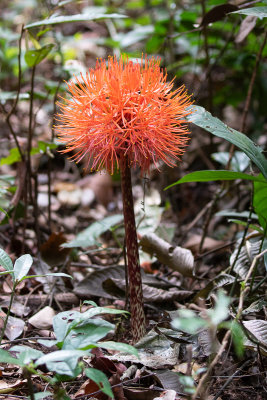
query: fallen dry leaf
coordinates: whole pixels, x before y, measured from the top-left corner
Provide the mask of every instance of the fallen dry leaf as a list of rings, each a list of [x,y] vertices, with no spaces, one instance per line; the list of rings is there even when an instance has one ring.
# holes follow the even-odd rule
[[[194,273],[194,258],[190,250],[183,248],[178,246],[174,247],[170,244],[153,233],[149,233],[142,236],[140,240],[140,244],[142,248],[142,250],[150,254],[151,256],[156,255],[157,259],[162,263],[166,265],[173,270],[179,272],[185,276],[192,276]]]

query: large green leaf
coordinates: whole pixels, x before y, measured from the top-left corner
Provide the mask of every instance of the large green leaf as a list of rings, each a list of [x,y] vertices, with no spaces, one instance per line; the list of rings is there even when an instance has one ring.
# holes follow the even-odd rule
[[[165,190],[175,185],[188,182],[204,182],[222,180],[234,180],[239,179],[250,180],[255,182],[259,182],[267,187],[267,182],[264,177],[258,176],[254,176],[247,174],[239,172],[223,170],[204,170],[202,171],[198,171],[190,173],[186,175],[182,178],[176,182],[165,188]]]
[[[254,184],[254,188],[253,203],[254,209],[258,216],[261,225],[265,232],[266,231],[267,221],[267,185],[262,182],[256,182],[255,180]]]
[[[40,365],[45,364],[50,371],[54,371],[60,374],[71,376],[74,376],[75,374],[77,363],[79,358],[83,357],[86,353],[84,351],[76,350],[58,350],[60,351],[55,351],[45,355],[39,358],[35,363],[37,366]]]
[[[232,12],[232,13],[245,14],[243,15],[255,16],[259,18],[262,18],[267,17],[267,6],[259,6],[261,7],[256,7],[241,9],[237,11]]]
[[[98,19],[109,18],[126,18],[126,16],[121,14],[114,13],[110,14],[106,14],[102,12],[95,12],[91,12],[82,14],[78,14],[67,16],[52,16],[49,18],[29,24],[25,26],[26,29],[33,28],[33,27],[50,25],[57,24],[73,22],[78,22],[85,21],[85,22]]]
[[[221,121],[217,118],[214,117],[202,107],[198,106],[192,106],[193,113],[186,118],[191,122],[200,127],[201,127],[210,132],[214,135],[222,138],[230,142],[241,149],[257,166],[267,180],[267,161],[263,154],[261,149],[252,142],[246,135],[231,128],[226,125]]]
[[[0,249],[0,265],[7,271],[12,271],[13,269],[13,264],[11,259],[6,252],[2,249]]]
[[[19,281],[23,279],[27,274],[30,269],[33,262],[31,255],[27,254],[25,254],[17,259],[15,262],[14,267],[14,276],[17,281]]]
[[[23,366],[22,362],[16,358],[12,357],[8,352],[2,349],[0,349],[0,359],[1,363],[6,363],[16,365]]]

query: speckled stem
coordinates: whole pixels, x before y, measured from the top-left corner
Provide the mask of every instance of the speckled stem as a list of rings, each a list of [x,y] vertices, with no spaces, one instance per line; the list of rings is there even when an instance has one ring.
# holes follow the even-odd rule
[[[125,231],[128,275],[129,283],[130,311],[131,309],[131,327],[134,344],[145,335],[145,318],[143,300],[142,285],[141,272],[139,258],[137,238],[135,219],[132,193],[131,172],[130,168],[128,165],[127,160],[123,159],[120,163],[121,177],[121,182],[123,205]]]

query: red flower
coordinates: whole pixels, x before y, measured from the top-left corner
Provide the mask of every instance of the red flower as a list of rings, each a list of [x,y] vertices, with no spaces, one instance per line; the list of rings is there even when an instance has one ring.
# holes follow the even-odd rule
[[[60,139],[67,147],[64,152],[76,151],[74,158],[78,162],[86,156],[88,157],[87,167],[91,161],[91,170],[99,170],[104,168],[112,174],[119,165],[119,159],[123,157],[128,160],[130,166],[140,166],[142,172],[147,171],[152,161],[157,167],[157,162],[161,160],[170,166],[174,166],[176,161],[183,152],[188,139],[188,131],[185,124],[185,117],[191,112],[186,108],[191,105],[191,100],[185,91],[184,86],[172,91],[173,82],[167,82],[167,74],[159,67],[159,60],[145,58],[141,64],[110,57],[107,63],[103,60],[97,62],[95,69],[90,69],[86,76],[75,77],[67,86],[72,97],[59,105],[62,111],[60,116],[61,124],[56,128]]]

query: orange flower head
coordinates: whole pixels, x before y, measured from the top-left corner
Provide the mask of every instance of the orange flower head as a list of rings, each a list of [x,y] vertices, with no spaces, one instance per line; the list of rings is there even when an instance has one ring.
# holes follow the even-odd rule
[[[183,154],[188,138],[188,133],[185,117],[191,112],[187,109],[192,103],[183,86],[173,91],[173,82],[167,82],[167,75],[159,66],[159,60],[145,58],[140,64],[128,60],[124,61],[122,57],[118,60],[114,57],[110,57],[107,62],[103,60],[98,61],[95,68],[88,71],[85,76],[81,74],[67,84],[71,97],[60,104],[62,113],[60,117],[61,123],[56,127],[60,141],[65,143],[67,147],[63,152],[77,151],[73,157],[77,162],[87,156],[87,168],[91,162],[91,170],[99,170],[104,168],[112,174],[122,160],[126,160],[130,166],[140,166],[142,173],[148,171],[152,161],[158,169],[158,162],[161,160],[170,166],[174,166],[177,159]]]

